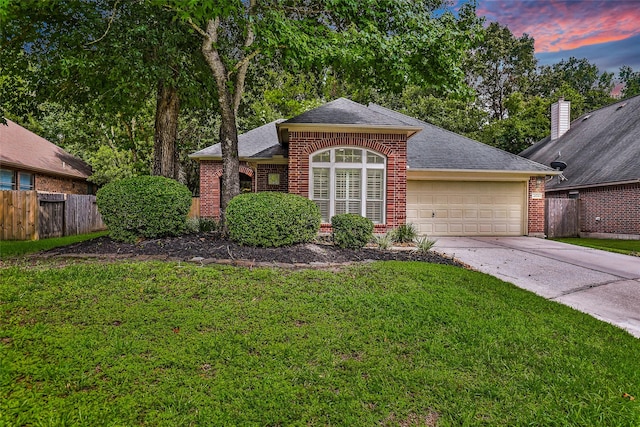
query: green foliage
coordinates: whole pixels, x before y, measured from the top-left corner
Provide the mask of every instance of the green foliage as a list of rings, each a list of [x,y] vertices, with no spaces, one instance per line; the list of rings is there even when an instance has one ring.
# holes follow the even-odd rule
[[[263,247],[278,247],[311,241],[316,237],[320,227],[321,217],[318,207],[314,202],[306,198],[292,194],[271,192],[241,194],[233,198],[228,205],[225,218],[228,232],[231,239],[245,245]]]
[[[420,237],[419,237],[414,240],[416,244],[416,249],[418,252],[425,253],[429,251],[437,242],[437,240],[434,240],[430,239],[426,236],[422,236]]]
[[[150,238],[174,235],[178,235],[183,232],[186,226],[186,218],[190,208],[192,199],[190,191],[183,185],[174,180],[157,176],[141,176],[114,181],[99,190],[97,194],[97,202],[99,210],[112,238],[116,240],[132,242],[141,237]]]
[[[219,228],[218,223],[215,219],[209,218],[195,218],[187,218],[185,232],[192,234],[201,232],[206,233],[215,231]]]
[[[374,224],[370,219],[354,214],[340,214],[336,215],[331,218],[332,234],[332,239],[334,243],[341,248],[360,249],[364,247],[373,237]]]
[[[619,71],[619,78],[624,86],[622,90],[622,94],[623,98],[626,98],[638,95],[640,95],[640,71],[636,71],[634,72],[632,68],[628,66],[622,66]]]
[[[403,243],[409,243],[414,241],[418,234],[415,225],[410,223],[402,224],[390,231],[394,242]]]
[[[376,244],[377,244],[379,249],[383,250],[387,250],[388,249],[393,245],[394,241],[392,234],[393,233],[387,233],[383,234],[374,234],[373,239],[375,243]]]

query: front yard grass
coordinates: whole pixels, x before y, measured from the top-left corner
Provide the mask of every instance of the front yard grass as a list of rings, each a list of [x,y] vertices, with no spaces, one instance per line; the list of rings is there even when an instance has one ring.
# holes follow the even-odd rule
[[[57,264],[18,265],[0,269],[0,425],[214,425],[328,425],[351,426],[392,425],[599,425],[640,426],[640,340],[615,327],[484,274],[455,267],[413,262],[372,263],[335,272],[207,267],[170,263],[79,263],[69,265]]]
[[[35,252],[52,249],[56,247],[64,246],[83,241],[107,235],[109,231],[102,231],[94,233],[54,238],[50,238],[32,241],[0,241],[0,259],[5,259],[22,255]]]
[[[554,238],[553,240],[576,245],[613,252],[636,256],[640,256],[640,240],[628,240],[606,239],[584,238]]]

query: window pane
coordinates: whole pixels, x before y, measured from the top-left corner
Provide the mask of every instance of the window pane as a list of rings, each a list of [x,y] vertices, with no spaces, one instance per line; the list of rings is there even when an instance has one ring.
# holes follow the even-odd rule
[[[336,199],[360,199],[361,195],[361,171],[357,169],[336,169]]]
[[[324,223],[328,223],[330,222],[329,213],[329,208],[330,204],[329,200],[314,200],[320,211],[321,215],[321,221]]]
[[[312,172],[313,176],[313,185],[312,198],[315,200],[321,199],[324,200],[329,200],[329,169],[323,168],[313,168]]]
[[[0,190],[14,190],[15,188],[15,184],[14,179],[15,175],[13,171],[9,170],[0,170]]]
[[[384,178],[383,173],[384,171],[380,169],[374,170],[367,170],[367,199],[382,200],[384,193]]]
[[[382,164],[384,163],[384,159],[383,157],[378,155],[371,152],[367,152],[367,163],[372,164]]]
[[[383,217],[382,213],[383,201],[369,201],[368,199],[366,207],[366,217],[375,223],[382,223],[382,219]]]
[[[336,157],[335,161],[342,163],[362,163],[362,150],[358,149],[337,149],[335,155]]]
[[[33,189],[32,178],[32,174],[24,173],[20,172],[19,175],[19,190],[31,190]]]
[[[330,152],[329,150],[318,153],[312,157],[312,162],[330,162]]]

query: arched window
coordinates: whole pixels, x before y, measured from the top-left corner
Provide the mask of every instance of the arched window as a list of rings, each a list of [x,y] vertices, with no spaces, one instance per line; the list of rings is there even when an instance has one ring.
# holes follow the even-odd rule
[[[385,182],[386,158],[381,154],[361,148],[345,147],[336,147],[315,152],[310,155],[310,181],[309,198],[315,202],[320,209],[323,223],[329,223],[332,216],[344,213],[354,213],[370,219],[377,224],[382,224],[385,220]]]

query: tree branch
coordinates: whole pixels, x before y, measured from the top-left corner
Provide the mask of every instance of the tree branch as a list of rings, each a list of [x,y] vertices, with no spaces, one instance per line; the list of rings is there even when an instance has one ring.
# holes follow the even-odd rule
[[[246,56],[238,63],[234,69],[237,73],[236,78],[236,83],[234,89],[234,95],[233,104],[234,114],[237,116],[238,111],[244,90],[245,81],[248,68],[250,61],[260,52],[259,49]],[[250,47],[255,41],[255,34],[253,30],[253,26],[250,19],[248,19],[247,34],[243,47],[246,49]],[[256,0],[250,0],[248,11],[249,18],[251,16],[256,5]]]
[[[95,40],[84,45],[84,47],[87,47],[91,45],[99,42],[106,37],[109,31],[115,17],[116,11],[119,1],[120,0],[117,0],[114,5],[114,6],[107,28],[102,36]]]

